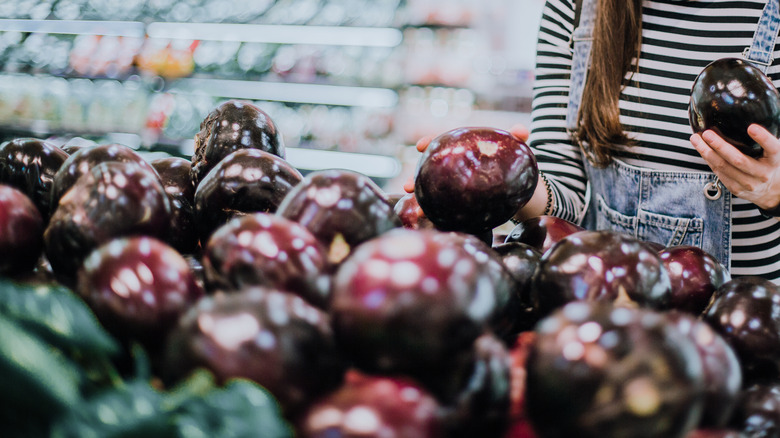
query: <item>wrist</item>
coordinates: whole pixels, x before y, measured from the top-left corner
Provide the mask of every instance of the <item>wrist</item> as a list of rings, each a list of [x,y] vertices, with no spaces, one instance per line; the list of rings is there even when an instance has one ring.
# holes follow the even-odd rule
[[[771,218],[776,218],[780,217],[780,202],[776,202],[771,206],[763,207],[756,205],[759,211],[764,217]]]
[[[758,206],[758,210],[764,217],[769,218],[780,218],[780,205],[774,207],[769,209],[765,209]]]
[[[517,211],[511,221],[514,223],[518,223],[524,220],[550,214],[555,204],[554,193],[544,174],[539,171],[538,182],[530,200]]]

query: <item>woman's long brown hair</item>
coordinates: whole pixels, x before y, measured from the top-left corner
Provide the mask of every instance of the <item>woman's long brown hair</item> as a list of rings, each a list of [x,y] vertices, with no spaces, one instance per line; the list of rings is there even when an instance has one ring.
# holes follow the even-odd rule
[[[619,99],[623,86],[623,80],[639,54],[641,42],[642,0],[599,0],[598,5],[599,12],[595,21],[590,69],[583,93],[579,116],[578,137],[585,144],[594,164],[603,166],[611,161],[611,145],[620,144],[630,144],[631,140],[624,131],[619,119]]]

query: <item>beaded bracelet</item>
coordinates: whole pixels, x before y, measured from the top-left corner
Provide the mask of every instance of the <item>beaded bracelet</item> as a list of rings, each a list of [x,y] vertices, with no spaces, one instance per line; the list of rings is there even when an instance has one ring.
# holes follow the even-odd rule
[[[549,215],[552,213],[552,209],[553,195],[551,187],[549,181],[544,173],[540,171],[540,176],[544,183],[546,188],[547,200],[545,208],[543,215]]]

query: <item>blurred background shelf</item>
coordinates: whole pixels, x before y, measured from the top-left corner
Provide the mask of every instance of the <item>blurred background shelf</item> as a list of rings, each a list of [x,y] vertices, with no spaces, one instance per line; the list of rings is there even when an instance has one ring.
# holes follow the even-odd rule
[[[275,119],[290,150],[337,154],[338,160],[300,158],[299,162],[337,163],[376,172],[364,157],[379,156],[396,175],[381,179],[397,191],[418,157],[411,147],[419,137],[466,125],[487,125],[506,129],[517,122],[526,123],[530,109],[533,45],[543,0],[487,0],[480,2],[461,0],[177,0],[3,0],[0,4],[0,139],[25,136],[61,139],[77,136],[99,141],[123,141],[144,150],[186,155],[203,117],[221,101],[234,98],[253,101]]]

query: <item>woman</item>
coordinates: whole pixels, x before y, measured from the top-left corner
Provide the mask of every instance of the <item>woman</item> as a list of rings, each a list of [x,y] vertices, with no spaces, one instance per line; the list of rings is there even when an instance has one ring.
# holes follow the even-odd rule
[[[768,23],[780,22],[776,0],[764,12],[767,0],[585,0],[576,37],[574,33],[575,0],[548,0],[544,9],[537,48],[536,81],[529,143],[536,155],[542,175],[532,200],[517,213],[519,219],[547,214],[557,216],[592,228],[620,230],[664,245],[693,244],[702,247],[730,267],[732,276],[758,275],[780,284],[780,218],[780,163],[780,142],[760,126],[751,125],[749,133],[765,150],[763,158],[750,159],[710,131],[693,136],[687,114],[692,82],[709,62],[722,57],[741,57],[744,49],[758,41],[769,47],[769,55],[777,53],[774,40],[778,30],[762,28],[761,34],[773,36],[753,39],[763,12]],[[766,73],[776,84],[780,77],[780,63],[770,63]],[[575,58],[590,60],[590,69],[572,68]],[[529,133],[520,126],[512,130],[517,137],[526,138]],[[417,149],[425,149],[428,139],[422,139]],[[588,71],[586,80],[582,80],[581,70]]]

